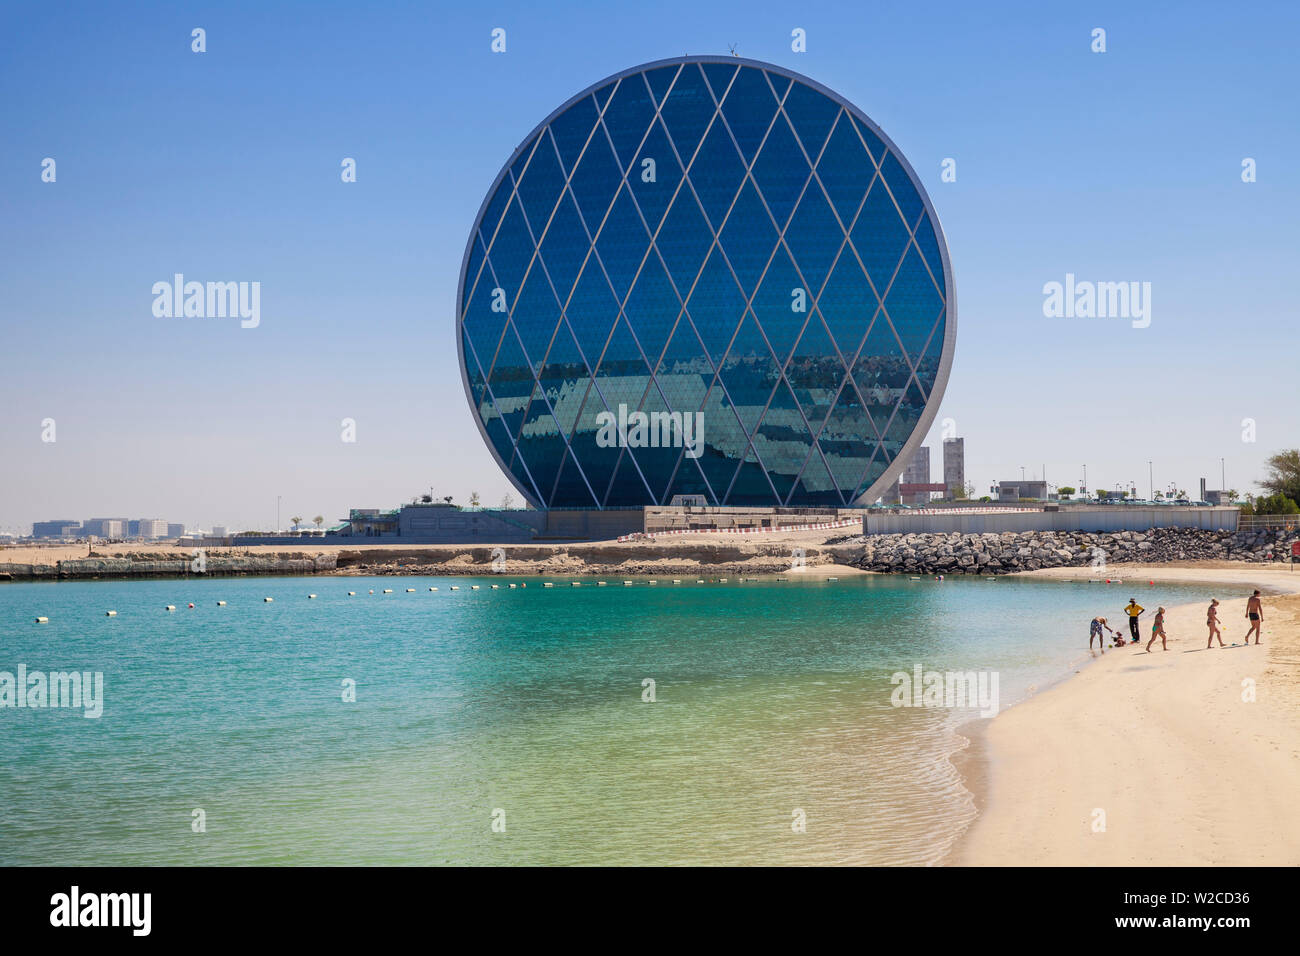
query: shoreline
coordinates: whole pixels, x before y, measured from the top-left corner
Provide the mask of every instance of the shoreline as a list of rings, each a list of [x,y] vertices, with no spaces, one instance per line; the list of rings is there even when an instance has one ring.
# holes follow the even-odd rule
[[[949,758],[975,803],[976,817],[953,841],[940,865],[973,866],[1072,865],[1292,865],[1300,862],[1300,819],[1289,809],[1300,784],[1300,680],[1282,659],[1300,650],[1300,577],[1287,570],[1216,561],[1217,567],[1117,565],[1107,572],[1125,583],[1205,583],[1205,602],[1166,607],[1169,652],[1143,652],[1155,606],[1142,619],[1143,647],[1108,648],[1041,690],[990,718],[967,722],[955,730],[966,742]],[[1261,645],[1242,645],[1245,597],[1224,597],[1258,587],[1262,591],[1265,618]],[[1218,596],[1227,653],[1203,658],[1204,607],[1212,596]],[[1076,569],[1060,568],[1022,574],[1034,578],[1091,580]],[[1247,679],[1258,689],[1256,703],[1240,700]],[[1111,584],[1105,595],[1122,602],[1123,584]]]
[[[1152,567],[1207,568],[1201,579],[1213,583],[1220,568],[1274,569],[1288,566],[1276,560],[1282,545],[1255,535],[1228,558],[1222,541],[1205,542],[1196,535],[1155,545],[1137,533],[1106,539],[1090,536],[1051,541],[1022,536],[845,535],[834,529],[739,536],[722,532],[630,542],[613,541],[493,544],[399,544],[389,541],[307,544],[296,546],[247,544],[195,549],[133,543],[0,546],[0,581],[222,577],[254,575],[421,576],[555,576],[780,575],[804,571],[932,576],[1002,576],[1032,572],[1071,579],[1092,577],[1091,556],[1099,539],[1111,554],[1145,554]],[[1122,574],[1123,562],[1111,565],[1109,573]]]

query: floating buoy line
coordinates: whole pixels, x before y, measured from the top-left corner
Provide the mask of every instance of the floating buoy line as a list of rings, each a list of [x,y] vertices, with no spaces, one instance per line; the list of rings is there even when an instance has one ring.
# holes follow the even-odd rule
[[[526,582],[509,582],[504,585],[498,584],[488,585],[494,591],[504,588],[512,590],[528,587]],[[708,580],[702,578],[696,579],[695,584],[716,583],[726,584],[730,580],[727,576]],[[1089,583],[1121,584],[1121,579],[1091,579]],[[49,623],[49,616],[38,616],[34,618],[36,624]],[[624,587],[635,587],[636,581],[624,578],[621,582]],[[178,605],[168,604],[163,607],[164,612],[175,612]],[[104,617],[118,617],[118,610],[107,609]],[[764,579],[739,577],[738,582],[758,582]],[[569,585],[574,588],[581,587],[585,582],[578,580],[570,580]],[[659,585],[659,579],[650,578],[645,581],[647,586]],[[610,583],[605,580],[595,580],[595,586],[606,587]],[[547,581],[541,583],[543,588],[555,588],[555,582]],[[227,600],[218,600],[214,603],[219,607],[229,606]],[[671,584],[682,585],[685,579],[671,578]],[[318,599],[318,593],[308,593],[305,597],[309,600]],[[789,582],[789,578],[775,577],[773,581],[782,583]],[[273,596],[264,596],[262,601],[269,604],[274,602]],[[481,585],[473,584],[468,587],[473,591],[481,591]],[[824,581],[836,582],[840,579],[835,576],[827,576]],[[439,591],[439,586],[429,586],[428,591],[433,594]],[[449,585],[447,590],[458,591],[462,588],[457,585]],[[388,594],[395,593],[393,588],[384,588],[381,593]],[[405,593],[416,593],[418,588],[405,588]],[[352,597],[358,594],[354,589],[346,592],[347,596]],[[196,609],[195,602],[187,602],[187,608]],[[924,580],[918,576],[909,576],[909,580]],[[995,581],[996,576],[987,576],[984,580]],[[372,596],[376,591],[372,588],[367,591]],[[937,576],[936,580],[942,581],[944,576]]]

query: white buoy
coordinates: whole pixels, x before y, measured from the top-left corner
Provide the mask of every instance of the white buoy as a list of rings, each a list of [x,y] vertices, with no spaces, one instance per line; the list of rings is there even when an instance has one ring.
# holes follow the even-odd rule
[[[581,586],[581,582],[577,581],[573,581],[569,583],[571,587],[577,587]]]
[[[652,579],[648,581],[649,586],[650,585],[657,585],[657,581],[656,579]]]
[[[472,585],[471,588],[473,590],[479,590],[481,586],[477,585]]]
[[[601,587],[607,586],[607,582],[602,580],[597,582],[597,585]]]
[[[438,589],[435,585],[435,587],[430,587],[429,590],[430,592],[434,592],[438,591]]]
[[[406,591],[408,593],[413,593],[417,590],[414,588],[407,588]]]
[[[393,593],[393,589],[383,589],[383,593],[387,594],[388,593]]]
[[[117,612],[114,610],[109,610],[105,612],[107,617],[112,617],[117,616]]]
[[[448,589],[455,591],[459,590],[459,586],[452,586]]]
[[[226,606],[227,602],[223,600],[221,600],[216,602],[217,606]]]
[[[166,607],[165,605],[165,610],[170,612],[175,610],[176,609],[174,605],[167,605]]]
[[[829,582],[836,582],[839,580],[838,577],[828,577],[825,579]]]
[[[355,596],[357,592],[353,591],[349,591],[348,593],[347,591],[348,596]]]
[[[494,584],[489,587],[494,590],[500,589],[499,585]]]
[[[318,596],[315,594],[309,594],[307,599],[314,599]]]
[[[46,623],[49,621],[48,617],[35,617],[35,623],[39,624]]]
[[[726,583],[728,582],[728,578],[720,578],[719,581],[721,583]]]
[[[624,580],[623,582],[623,586],[628,587],[632,586],[634,582],[630,580]]]
[[[676,585],[681,584],[683,580],[679,579],[672,579],[672,583]]]
[[[704,579],[698,579],[696,583],[699,584],[703,584],[705,583]]]
[[[554,586],[552,582],[545,582],[543,585],[544,588],[551,588]]]
[[[272,597],[264,597],[264,603],[270,603],[274,602]]]
[[[516,589],[517,585],[514,583],[510,583],[508,586],[509,589]]]

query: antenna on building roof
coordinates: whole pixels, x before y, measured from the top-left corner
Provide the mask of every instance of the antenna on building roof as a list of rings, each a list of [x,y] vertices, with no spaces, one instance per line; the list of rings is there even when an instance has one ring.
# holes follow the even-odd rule
[[[729,49],[732,56],[738,57],[738,54],[736,50],[736,44],[730,44]]]

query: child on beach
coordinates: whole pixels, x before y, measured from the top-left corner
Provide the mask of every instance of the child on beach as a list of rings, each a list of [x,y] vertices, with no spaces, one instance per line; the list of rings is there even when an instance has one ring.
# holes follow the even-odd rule
[[[1162,649],[1167,651],[1166,634],[1164,628],[1164,623],[1165,609],[1159,606],[1152,626],[1151,637],[1146,647],[1146,652],[1150,653],[1152,645],[1157,637],[1161,638],[1162,645]]]
[[[1210,649],[1216,636],[1218,637],[1220,647],[1224,647],[1221,632],[1218,627],[1217,608],[1219,603],[1216,598],[1212,600],[1207,611],[1207,623],[1209,630],[1209,638],[1207,642],[1207,649]]]

